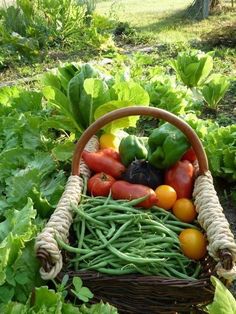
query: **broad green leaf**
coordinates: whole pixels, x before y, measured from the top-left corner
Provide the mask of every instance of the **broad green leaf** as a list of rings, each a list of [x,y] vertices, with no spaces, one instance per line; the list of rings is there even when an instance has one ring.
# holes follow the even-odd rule
[[[46,121],[42,122],[42,128],[46,131],[51,128],[58,130],[68,131],[72,133],[78,132],[77,131],[77,130],[73,124],[71,123],[71,119],[68,117],[61,115],[56,115],[49,117]]]
[[[53,156],[58,160],[60,161],[64,161],[71,160],[72,157],[75,149],[75,145],[73,142],[67,141],[68,142],[61,143],[54,147],[52,151]]]
[[[65,94],[55,87],[51,86],[44,86],[42,90],[44,96],[47,100],[52,101],[55,105],[66,113],[70,113],[70,104],[68,99],[65,95]]]
[[[8,214],[7,218],[9,222],[8,225],[8,233],[6,237],[0,242],[0,286],[4,283],[6,279],[6,272],[7,266],[11,266],[22,253],[22,250],[25,246],[27,241],[31,240],[35,233],[36,229],[33,221],[36,215],[36,211],[34,210],[32,205],[32,201],[29,199],[27,203],[21,211],[12,210]]]
[[[26,314],[27,312],[27,305],[15,302],[11,302],[9,303],[0,305],[0,312],[6,314]],[[1,291],[0,293],[1,296]],[[1,290],[1,287],[0,289]]]
[[[0,301],[3,303],[7,303],[13,298],[14,294],[14,288],[12,287],[6,286],[2,285],[4,286],[0,286]],[[10,314],[12,314],[12,312],[7,312]],[[5,314],[5,312],[3,313]]]
[[[64,190],[66,182],[66,178],[65,173],[63,170],[59,170],[59,171],[52,174],[44,180],[41,182],[40,189],[41,192],[43,197],[46,197],[48,201],[49,201],[51,206],[55,207],[57,204]]]
[[[103,96],[103,93],[108,91],[107,85],[102,81],[99,79],[93,78],[89,78],[84,80],[83,86],[87,94],[91,95],[92,98],[97,98]]]
[[[54,308],[55,312],[56,313],[60,314],[62,309],[62,304],[61,295],[54,292],[56,291],[49,289],[47,288],[49,287],[43,286],[40,287],[35,289],[35,302],[33,308],[35,312],[39,311],[43,304],[47,310]]]
[[[82,97],[80,105],[80,109],[82,113],[84,121],[86,121],[87,126],[89,126],[93,121],[94,123],[94,113],[98,107],[102,105],[110,100],[110,95],[108,87],[106,83],[99,79],[95,78],[89,78],[84,80],[83,88],[85,93],[82,93]]]
[[[79,106],[81,99],[81,94],[83,87],[83,77],[81,77],[81,73],[75,76],[70,80],[68,84],[67,93],[69,101],[69,106],[70,110],[72,113],[75,120],[80,127],[81,130],[85,129],[86,127],[84,119],[83,119],[81,111]]]
[[[28,281],[28,273],[26,272],[21,272],[23,271],[16,273],[15,279],[17,283],[21,285],[25,285]]]
[[[62,308],[62,314],[82,314],[79,309],[80,308],[76,307],[69,303],[63,303]]]
[[[217,106],[220,101],[224,96],[228,89],[230,84],[227,78],[221,75],[213,75],[209,81],[204,85],[201,91],[204,98],[210,108],[217,109]]]
[[[73,277],[73,280],[72,281],[74,286],[76,290],[76,292],[79,292],[82,287],[82,281],[80,277]]]
[[[47,73],[46,73],[42,76],[40,80],[42,85],[45,86],[51,86],[56,88],[60,90],[61,88],[61,84],[59,78],[54,74],[49,72]]]
[[[213,302],[209,305],[207,307],[208,313],[211,314],[235,314],[236,312],[236,301],[232,294],[230,292],[224,285],[220,280],[213,276],[211,276],[211,281],[212,283],[215,287],[215,293]]]
[[[139,117],[140,116],[129,116],[124,118],[118,119],[106,125],[103,129],[104,130],[109,133],[113,133],[118,130],[121,129],[133,126],[134,128],[136,125],[136,123]],[[131,103],[127,101],[112,101],[98,107],[94,114],[95,120],[104,115],[107,113],[120,108],[132,106],[132,103]]]
[[[82,287],[79,291],[79,295],[81,300],[82,300],[81,297],[85,297],[85,298],[89,299],[93,298],[94,295],[93,294],[87,287]]]
[[[74,76],[76,72],[77,71],[71,71],[73,66],[72,65],[68,65],[68,66],[58,68],[58,77],[65,92],[66,91],[67,91],[68,86],[69,82]]]
[[[189,52],[179,53],[177,59],[170,63],[176,72],[177,76],[183,83],[189,87],[195,87],[201,84],[206,80],[213,68],[213,61],[212,57],[210,53],[205,54],[205,53],[193,50]]]
[[[90,306],[83,304],[80,309],[82,314],[118,314],[118,313],[117,309],[108,303],[103,303],[103,301],[100,301],[100,303],[94,304]]]
[[[38,215],[43,218],[49,218],[52,213],[53,213],[54,209],[53,204],[49,203],[48,199],[43,195],[41,191],[34,187],[32,190],[32,193],[30,193],[31,198],[34,204],[34,206],[37,210]]]
[[[144,106],[148,106],[149,104],[149,96],[142,86],[137,83],[129,81],[130,82],[120,82],[114,85],[113,86],[112,88],[115,92],[119,101],[126,101],[131,103],[132,105],[136,106],[140,106],[140,105]]]

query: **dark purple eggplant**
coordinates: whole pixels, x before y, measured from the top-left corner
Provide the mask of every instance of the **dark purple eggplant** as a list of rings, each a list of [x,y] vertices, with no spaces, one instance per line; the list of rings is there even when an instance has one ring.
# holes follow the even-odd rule
[[[149,187],[155,190],[158,186],[164,184],[164,172],[161,170],[157,169],[144,160],[134,160],[128,167],[121,177],[124,180],[131,183],[137,184],[141,184]]]

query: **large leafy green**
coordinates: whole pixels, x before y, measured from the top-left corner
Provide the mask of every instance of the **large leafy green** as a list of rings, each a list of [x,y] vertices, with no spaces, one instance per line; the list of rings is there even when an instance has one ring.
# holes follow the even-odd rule
[[[220,101],[224,96],[228,89],[230,85],[229,80],[224,76],[217,74],[219,75],[212,75],[210,79],[206,82],[201,90],[201,92],[208,106],[213,109],[217,109],[217,106]]]
[[[211,276],[211,281],[212,283],[215,287],[215,291],[214,298],[213,302],[206,307],[208,313],[211,314],[235,314],[236,312],[236,301],[232,294],[230,292],[224,285],[220,280],[213,276]]]
[[[186,89],[181,88],[169,77],[160,75],[155,77],[152,81],[145,84],[145,89],[149,94],[150,99],[150,103],[155,107],[161,108],[178,115],[184,114],[186,111],[191,109],[189,96]]]
[[[97,119],[105,114],[114,110],[126,107],[133,106],[149,106],[149,96],[147,92],[138,84],[131,81],[125,82],[120,82],[113,85],[111,93],[116,100],[113,100],[102,105],[97,108],[94,114],[94,118]],[[114,132],[120,129],[130,127],[135,127],[136,123],[140,116],[129,116],[114,121],[106,125],[103,129],[107,132]]]
[[[202,84],[206,80],[213,68],[213,62],[212,53],[205,53],[194,50],[189,51],[191,52],[183,52],[178,54],[177,59],[171,62],[172,66],[176,72],[177,76],[186,86],[191,87],[195,87]]]
[[[95,68],[88,64],[82,65],[79,73],[70,80],[68,87],[68,96],[70,103],[70,108],[74,118],[82,129],[86,129],[94,120],[94,112],[98,106],[110,100],[110,96],[108,87],[104,79],[102,79],[102,74]]]
[[[213,176],[224,178],[232,182],[236,182],[236,125],[234,124],[224,127],[220,126],[215,122],[208,120],[199,119],[195,114],[189,114],[185,116],[186,122],[190,124],[193,129],[195,130],[202,142],[206,151],[209,163],[209,166]]]
[[[31,295],[26,304],[16,303],[18,302],[11,302],[5,305],[0,305],[0,309],[1,313],[8,314],[46,314],[50,313],[54,314],[118,314],[118,311],[112,306],[107,303],[101,302],[90,306],[84,305],[80,306],[75,306],[69,303],[65,303],[62,293],[52,290],[45,286],[40,287],[35,289],[34,295]]]
[[[219,127],[213,130],[206,135],[205,142],[205,147],[207,154],[209,158],[210,167],[213,174],[215,176],[223,177],[230,181],[236,181],[236,124],[225,127]]]
[[[0,223],[0,227],[1,231],[0,236],[0,301],[5,303],[12,299],[14,295],[14,298],[25,303],[32,288],[40,282],[38,271],[39,267],[38,262],[35,257],[33,247],[34,243],[32,242],[37,230],[34,220],[36,216],[36,211],[33,207],[32,199],[28,199],[28,200],[24,207],[20,210],[10,209],[5,215],[5,220]]]

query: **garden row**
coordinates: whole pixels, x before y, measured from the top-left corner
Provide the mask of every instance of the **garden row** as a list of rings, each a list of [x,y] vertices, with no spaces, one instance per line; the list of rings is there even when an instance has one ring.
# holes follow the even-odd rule
[[[11,302],[7,305],[2,305],[3,313],[8,313],[16,306],[29,313],[30,302],[29,295],[36,285],[35,293],[38,301],[31,310],[37,313],[42,303],[45,308],[59,306],[62,313],[69,313],[74,305],[64,303],[67,279],[60,285],[55,283],[57,292],[50,291],[47,287],[42,287],[45,283],[39,278],[39,264],[35,257],[33,248],[36,235],[43,227],[55,208],[62,193],[71,168],[71,160],[75,147],[75,143],[86,128],[94,121],[108,112],[119,108],[137,105],[158,107],[169,111],[181,117],[191,125],[202,141],[207,153],[213,177],[220,177],[231,183],[236,182],[235,145],[236,128],[234,124],[224,127],[211,120],[205,120],[198,118],[206,107],[217,111],[217,107],[231,83],[227,78],[213,74],[213,55],[193,51],[189,53],[179,54],[178,58],[171,63],[173,69],[143,64],[148,60],[140,58],[138,64],[131,56],[130,66],[119,58],[104,66],[99,65],[71,63],[65,64],[53,71],[47,73],[31,88],[17,86],[0,89],[0,183],[1,188],[0,233],[0,300],[2,304]],[[121,137],[120,129],[141,136],[149,136],[154,128],[161,126],[161,121],[143,118],[128,117],[108,125],[103,131],[115,137]],[[86,295],[79,279],[74,279],[74,287],[75,295],[82,300]],[[87,313],[85,307],[80,309],[82,313]],[[46,305],[45,299],[50,300]],[[17,304],[11,301],[22,302]]]

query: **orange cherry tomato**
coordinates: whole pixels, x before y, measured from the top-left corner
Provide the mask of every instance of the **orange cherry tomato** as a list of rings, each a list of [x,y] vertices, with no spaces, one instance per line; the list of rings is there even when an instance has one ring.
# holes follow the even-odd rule
[[[177,199],[172,208],[173,214],[180,220],[188,223],[193,222],[197,215],[194,204],[193,203],[190,199],[184,198],[179,198],[181,199]]]
[[[177,194],[175,190],[171,186],[167,185],[161,185],[157,187],[155,191],[157,199],[157,206],[158,206],[167,210],[171,209],[175,202],[177,198]]]
[[[205,237],[201,231],[191,228],[187,228],[181,232],[179,236],[180,246],[185,256],[186,256],[191,259],[198,260],[199,260],[205,256],[207,251],[207,242]]]

